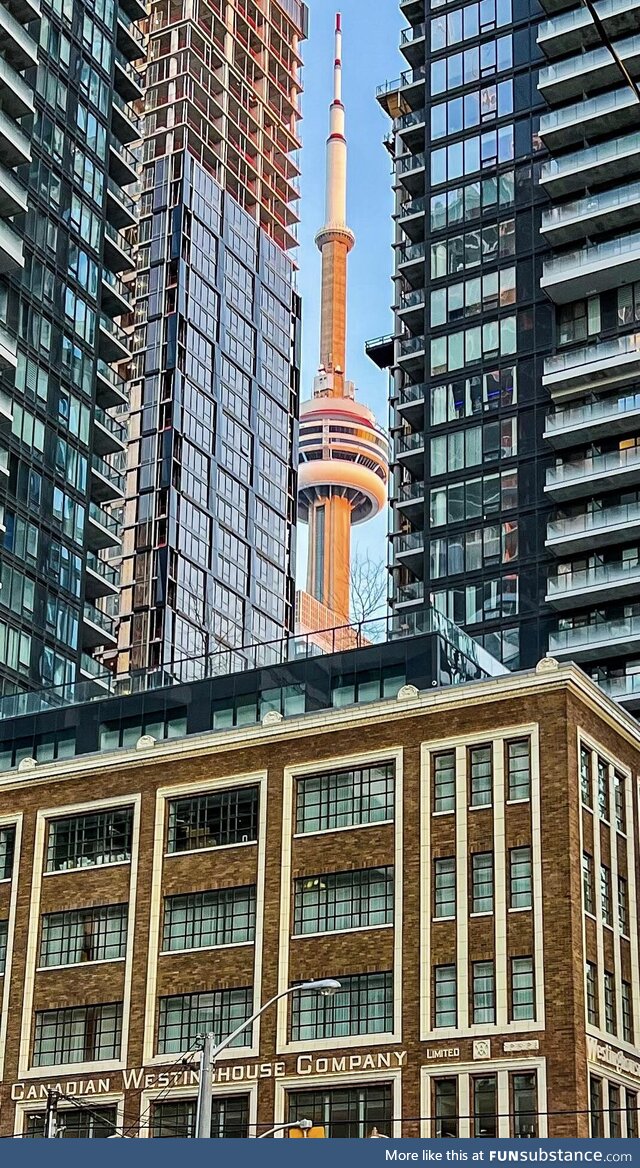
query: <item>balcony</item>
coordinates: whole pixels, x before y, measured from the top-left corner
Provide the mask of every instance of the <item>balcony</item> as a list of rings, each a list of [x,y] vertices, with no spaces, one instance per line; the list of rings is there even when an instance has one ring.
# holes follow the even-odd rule
[[[5,6],[15,18],[18,21],[22,24],[27,24],[40,19],[41,15],[39,0],[5,0]]]
[[[21,269],[24,265],[22,239],[7,222],[0,220],[0,274],[4,275],[14,273]]]
[[[405,327],[413,332],[424,329],[426,295],[424,287],[420,287],[400,295],[396,310]]]
[[[562,244],[602,232],[619,230],[640,222],[640,183],[632,182],[616,188],[588,196],[582,199],[543,211],[541,232],[552,245]]]
[[[424,464],[425,438],[424,432],[398,434],[395,438],[394,445],[394,460],[411,471],[415,475],[422,471]]]
[[[404,566],[410,567],[415,572],[423,562],[425,539],[424,533],[420,531],[413,531],[394,536],[392,547],[393,547],[394,558]]]
[[[546,474],[545,493],[555,501],[569,500],[592,494],[595,491],[611,490],[637,484],[640,485],[640,449],[629,448],[587,458],[574,463],[567,463],[560,467],[549,468]]]
[[[396,252],[396,264],[397,272],[402,274],[407,282],[414,288],[424,287],[425,275],[425,258],[427,250],[425,242],[402,245]]]
[[[570,629],[556,631],[550,634],[549,643],[549,654],[555,657],[563,657],[579,662],[595,658],[610,657],[625,653],[635,653],[640,646],[640,617],[630,617],[590,623]]]
[[[424,423],[424,409],[426,388],[424,382],[413,385],[406,385],[398,391],[394,401],[395,409],[402,420],[407,422],[415,429],[421,429]]]
[[[133,310],[132,301],[135,295],[135,281],[128,285],[107,269],[102,268],[102,278],[101,307],[108,316],[115,317],[129,314]]]
[[[12,168],[22,164],[29,163],[31,159],[30,143],[29,139],[13,119],[6,114],[4,110],[0,108],[0,162],[6,167]]]
[[[416,524],[422,520],[424,514],[425,492],[425,481],[417,480],[403,483],[399,486],[396,505],[409,520]]]
[[[399,80],[399,89],[405,101],[408,101],[412,108],[416,108],[420,105],[424,105],[426,73],[426,66],[423,64],[402,73]]]
[[[124,476],[98,455],[94,453],[91,458],[91,482],[90,495],[93,500],[100,503],[118,501],[124,499],[125,487]]]
[[[99,324],[98,343],[100,355],[107,363],[117,363],[131,359],[131,354],[128,344],[128,338],[121,328],[105,316],[101,314]]]
[[[99,558],[92,552],[88,552],[86,558],[86,595],[91,600],[106,596],[117,596],[119,591],[119,573],[107,562]]]
[[[640,674],[628,674],[623,676],[599,679],[597,683],[605,694],[625,707],[631,710],[636,709],[640,704]]]
[[[126,144],[139,140],[142,136],[142,130],[141,121],[131,109],[129,104],[114,90],[112,96],[112,128],[119,141]]]
[[[424,370],[426,346],[426,340],[423,334],[415,336],[405,337],[400,339],[397,361],[403,372],[412,377],[419,376],[424,376]]]
[[[544,437],[554,449],[573,446],[595,440],[604,435],[611,436],[637,430],[640,423],[640,392],[631,392],[627,394],[621,394],[563,409],[559,408],[547,416]]]
[[[548,58],[559,56],[601,43],[600,34],[594,23],[590,12],[586,7],[580,6],[555,16],[539,26],[537,42]],[[638,0],[600,0],[595,6],[596,12],[608,35],[614,39],[636,31],[640,22],[640,6]]]
[[[404,17],[411,23],[415,23],[424,18],[425,14],[425,0],[399,0],[399,7]]]
[[[555,304],[564,304],[590,296],[605,290],[618,288],[624,284],[632,282],[640,276],[640,232],[632,232],[605,242],[582,248],[555,256],[544,263],[541,287]]]
[[[120,546],[122,533],[122,525],[113,517],[96,504],[90,501],[87,513],[87,535],[89,548],[95,551]]]
[[[406,150],[417,151],[424,146],[427,117],[427,112],[423,107],[404,114],[397,120],[397,132]]]
[[[598,565],[591,568],[569,572],[548,579],[546,601],[556,609],[561,610],[583,605],[593,606],[602,602],[640,593],[640,564],[627,567],[620,563]]]
[[[137,203],[110,177],[107,182],[106,216],[108,225],[114,228],[130,228],[136,225],[138,218],[138,212]]]
[[[4,324],[0,323],[0,372],[7,370],[15,371],[17,364],[17,348],[15,336],[11,334]]]
[[[396,161],[396,174],[398,179],[411,194],[418,195],[424,191],[425,170],[427,161],[425,152],[401,155]]]
[[[112,136],[110,141],[109,162],[109,175],[122,186],[128,186],[138,181],[138,163],[136,157],[127,146],[119,142]]]
[[[592,389],[601,391],[632,380],[640,374],[640,333],[625,335],[595,344],[555,354],[544,361],[543,386],[559,396],[568,396],[578,390]]]
[[[5,61],[15,70],[19,72],[37,66],[37,43],[30,35],[23,26],[12,14],[4,3],[0,8],[0,34],[2,45],[2,55]]]
[[[428,201],[424,196],[406,201],[399,208],[396,217],[405,234],[414,242],[424,240],[426,225],[426,213],[428,209]]]
[[[91,649],[101,646],[117,647],[116,624],[113,618],[86,600],[83,611],[82,632],[82,644],[84,649]]]
[[[121,453],[126,449],[127,435],[127,428],[115,418],[108,414],[101,407],[95,406],[94,413],[95,430],[94,435],[94,442],[96,453],[103,455],[108,455],[116,453]]]
[[[424,585],[424,581],[420,580],[401,586],[397,589],[394,608],[398,608],[424,602],[425,590]]]
[[[133,248],[120,232],[115,229],[110,223],[106,223],[104,240],[105,246],[105,264],[112,272],[117,273],[125,270],[134,271],[136,266]]]
[[[576,516],[550,521],[547,526],[546,547],[556,555],[572,555],[599,547],[609,546],[640,538],[640,502],[616,507],[611,507]]]
[[[400,50],[403,54],[410,65],[414,68],[424,61],[425,51],[426,24],[422,22],[410,27],[402,30],[400,40]]]
[[[557,109],[550,110],[540,117],[540,135],[547,147],[552,151],[584,141],[585,135],[606,132],[611,135],[632,127],[638,122],[638,102],[631,88],[623,88],[599,94],[591,98]]]
[[[124,54],[123,55],[117,48],[114,53],[115,70],[114,75],[114,85],[117,92],[128,102],[142,99],[144,95],[143,79],[137,69],[133,67]]]
[[[34,113],[33,93],[31,88],[24,79],[4,58],[0,57],[0,98],[2,102],[2,107],[12,118],[20,118]]]
[[[91,657],[88,653],[81,653],[80,668],[80,674],[89,681],[89,691],[98,696],[101,694],[110,692],[112,679],[111,675],[105,668],[104,664]]]
[[[20,213],[27,213],[27,198],[25,189],[13,173],[0,164],[0,216],[9,216]]]
[[[98,358],[96,369],[97,374],[96,381],[96,396],[97,404],[104,409],[129,405],[126,391],[126,385],[123,379],[116,374],[104,360]]]
[[[13,420],[13,403],[11,394],[0,385],[0,432],[10,432]]]
[[[142,60],[146,56],[145,37],[123,8],[119,7],[117,13],[116,37],[117,48],[128,61]]]
[[[540,70],[538,85],[539,93],[551,104],[565,102],[594,90],[616,85],[620,83],[620,68],[610,51],[604,45],[587,52],[581,53]],[[636,76],[640,67],[640,36],[630,36],[616,42],[616,49],[619,56],[632,76]]]
[[[593,182],[602,183],[628,178],[640,172],[640,133],[635,132],[590,147],[586,147],[566,155],[559,159],[552,159],[543,165],[539,182],[548,194],[554,198],[582,189],[587,190]]]

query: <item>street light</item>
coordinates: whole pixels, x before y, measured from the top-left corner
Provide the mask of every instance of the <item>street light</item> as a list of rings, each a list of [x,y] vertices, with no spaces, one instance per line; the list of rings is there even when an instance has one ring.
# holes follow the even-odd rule
[[[249,1027],[271,1006],[277,1001],[291,994],[306,991],[314,991],[325,997],[330,996],[342,987],[338,980],[328,978],[300,983],[277,993],[263,1004],[252,1016],[242,1023],[219,1044],[214,1047],[214,1034],[210,1032],[205,1035],[200,1068],[200,1078],[196,1117],[196,1138],[209,1138],[211,1133],[212,1095],[213,1079],[213,1065],[219,1054],[231,1044],[236,1037]]]

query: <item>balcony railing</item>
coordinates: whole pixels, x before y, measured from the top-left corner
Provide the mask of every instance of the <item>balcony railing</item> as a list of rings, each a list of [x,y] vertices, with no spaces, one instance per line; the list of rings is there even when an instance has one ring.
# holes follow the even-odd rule
[[[577,463],[565,463],[564,466],[547,469],[546,486],[558,485],[599,474],[618,471],[627,466],[634,466],[640,463],[640,449],[632,448],[586,458]]]
[[[130,103],[124,99],[114,90],[112,90],[112,100],[114,105],[132,125],[134,129],[138,131],[140,137],[142,135],[142,120],[132,109]]]
[[[412,27],[403,29],[401,33],[401,45],[404,45],[425,37],[426,33],[426,24],[423,22]]]
[[[141,89],[143,88],[143,79],[139,71],[133,67],[121,50],[115,48],[114,55],[114,59],[134,84]]]
[[[102,358],[98,358],[97,365],[97,370],[99,374],[113,385],[123,396],[126,392],[126,383]]]
[[[99,609],[88,601],[85,601],[84,610],[85,619],[102,629],[111,636],[114,636],[115,622],[114,618],[105,612]]]
[[[575,516],[550,521],[547,526],[547,540],[575,535],[594,533],[608,528],[634,524],[640,522],[640,503],[631,503],[627,505],[608,508]]]
[[[419,383],[417,384],[404,386],[398,393],[397,404],[401,406],[413,402],[423,400],[426,392],[426,387],[425,383]]]
[[[423,213],[427,210],[428,200],[423,195],[419,197],[408,201],[402,204],[399,213],[399,218],[405,218],[419,213]]]
[[[424,449],[425,440],[424,433],[420,432],[411,432],[413,433],[398,435],[395,442],[395,452],[398,454]]]
[[[599,565],[585,569],[577,570],[564,573],[557,576],[549,576],[547,583],[547,592],[549,597],[573,591],[583,591],[609,583],[623,583],[640,578],[640,563],[634,562],[630,564],[615,563]]]
[[[110,565],[105,561],[99,558],[93,552],[89,551],[86,554],[86,563],[88,568],[105,580],[114,587],[117,587],[119,582],[119,573]]]
[[[417,602],[424,599],[424,581],[416,581],[400,587],[397,593],[397,603]]]
[[[131,245],[117,229],[107,222],[105,225],[105,229],[106,235],[110,237],[125,254],[133,260],[133,250]]]
[[[604,641],[608,642],[635,637],[640,637],[640,617],[618,618],[610,621],[603,620],[564,630],[559,630],[550,634],[549,651],[568,650],[600,643]]]
[[[425,122],[427,117],[427,112],[425,108],[421,108],[421,109],[410,111],[400,117],[398,123],[398,129],[403,130],[415,125],[419,125]]]
[[[91,464],[92,468],[115,487],[115,488],[124,494],[125,482],[124,477],[117,470],[98,455],[94,453],[91,459]]]
[[[640,694],[640,674],[628,674],[623,676],[599,679],[596,679],[599,686],[608,696],[615,700],[633,697]]]
[[[401,295],[398,307],[401,310],[425,304],[425,290],[421,288],[402,294]]]
[[[543,278],[551,277],[569,271],[587,267],[595,263],[600,263],[622,258],[640,250],[640,232],[631,232],[608,241],[563,253],[552,258],[545,262],[543,268]]]
[[[401,554],[410,551],[414,551],[423,550],[425,538],[423,532],[413,531],[415,532],[403,533],[395,538],[393,543],[395,554]]]
[[[99,406],[94,406],[94,420],[121,442],[126,445],[127,437],[127,430],[125,426]]]
[[[96,678],[104,678],[106,686],[113,677],[106,669],[103,663],[90,656],[89,654],[83,652],[81,655],[81,662],[80,667],[82,672]]]
[[[545,359],[544,366],[544,372],[545,376],[575,369],[579,367],[634,354],[640,357],[640,333],[621,336],[595,345],[585,346],[562,353],[555,354]]]
[[[398,174],[406,174],[426,166],[426,154],[423,152],[415,154],[404,155],[398,158],[396,163]]]
[[[122,523],[91,501],[89,507],[89,518],[102,527],[109,531],[119,539],[122,533]]]
[[[399,263],[411,262],[425,258],[426,254],[426,246],[425,242],[419,242],[406,245],[399,249]]]
[[[551,19],[541,23],[538,29],[538,40],[539,44],[550,36],[562,35],[574,29],[592,23],[592,18],[587,8],[579,8],[558,14]]]
[[[578,170],[582,170],[597,166],[603,166],[614,158],[632,153],[637,153],[640,149],[640,132],[634,132],[600,144],[563,155],[561,159],[551,159],[543,165],[541,172],[541,180],[560,177]]]
[[[404,502],[423,497],[425,493],[425,485],[424,481],[411,481],[413,482],[401,484],[398,493],[398,498],[400,502]]]
[[[129,15],[124,10],[120,5],[118,8],[118,19],[126,29],[127,32],[139,47],[144,50],[145,46],[145,38],[141,31],[134,23]]]
[[[542,213],[542,230],[565,226],[573,221],[579,221],[597,214],[604,214],[640,201],[640,183],[634,182],[602,192],[591,194],[584,198],[552,207]]]
[[[425,350],[426,341],[424,336],[404,337],[400,342],[400,349],[399,356],[402,358]]]
[[[549,434],[553,431],[581,426],[588,422],[609,418],[615,418],[623,414],[635,411],[640,411],[640,392],[636,393],[621,394],[608,398],[586,403],[579,406],[557,409],[546,417],[545,429]]]
[[[137,216],[137,204],[130,194],[124,191],[123,189],[113,178],[109,177],[107,182],[108,190],[112,192],[125,206],[132,216]]]
[[[120,326],[103,314],[100,314],[100,326],[116,340],[125,349],[129,350],[130,339]]]
[[[400,77],[400,88],[406,88],[425,80],[426,76],[426,66],[421,65],[415,68],[407,70],[402,73]]]
[[[622,88],[613,91],[600,94],[592,98],[557,109],[551,110],[542,115],[540,121],[540,133],[543,134],[582,121],[587,121],[591,118],[609,113],[616,109],[625,108],[638,102],[631,90]]]

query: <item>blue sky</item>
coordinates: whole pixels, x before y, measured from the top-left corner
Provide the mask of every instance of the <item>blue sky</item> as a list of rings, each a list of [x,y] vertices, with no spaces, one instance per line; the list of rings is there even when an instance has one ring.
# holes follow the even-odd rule
[[[343,39],[343,88],[349,148],[348,194],[348,221],[356,236],[356,245],[349,258],[349,294],[347,376],[357,384],[359,399],[372,407],[383,426],[388,424],[387,379],[364,354],[364,341],[391,331],[392,209],[390,158],[381,141],[391,125],[375,100],[376,85],[399,75],[403,63],[397,48],[402,20],[395,0],[310,0],[310,32],[304,47],[303,144],[298,261],[303,307],[302,398],[309,397],[318,363],[319,325],[320,257],[313,240],[324,218],[325,142],[328,130],[328,107],[332,97],[333,33],[336,9],[342,11]],[[386,559],[387,516],[383,513],[374,520],[354,530],[353,546],[369,552],[373,559]],[[304,586],[307,526],[299,525],[298,586]]]

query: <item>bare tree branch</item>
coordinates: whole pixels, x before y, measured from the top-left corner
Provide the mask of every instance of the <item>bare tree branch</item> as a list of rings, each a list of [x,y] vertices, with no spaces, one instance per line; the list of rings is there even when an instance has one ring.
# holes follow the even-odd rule
[[[353,555],[350,568],[350,587],[352,619],[358,623],[368,622],[386,614],[387,574],[383,560],[375,560],[367,553]],[[368,636],[375,637],[376,627],[374,626],[366,632]],[[381,636],[381,630],[377,629]]]

